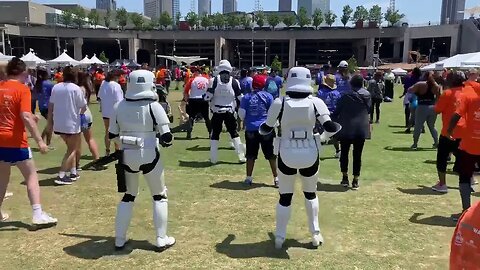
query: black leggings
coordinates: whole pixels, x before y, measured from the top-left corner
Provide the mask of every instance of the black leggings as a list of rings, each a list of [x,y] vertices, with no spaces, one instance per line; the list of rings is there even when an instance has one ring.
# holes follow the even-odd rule
[[[455,166],[453,166],[457,169],[459,168],[459,164],[458,149],[460,143],[460,139],[454,140],[456,141],[451,140],[446,137],[440,135],[439,142],[437,153],[437,158],[436,163],[437,171],[441,173],[446,173],[447,169],[448,159],[449,156],[452,152],[456,157]]]
[[[365,139],[341,139],[340,142],[341,150],[340,161],[341,173],[348,173],[350,147],[353,145],[353,176],[360,176],[362,161],[362,155],[365,142]]]
[[[239,137],[239,135],[237,131],[237,121],[235,117],[234,113],[227,112],[225,113],[213,113],[213,115],[211,120],[212,130],[210,138],[212,140],[219,140],[220,135],[222,131],[223,124],[224,122],[227,130],[230,134],[232,139],[235,138]]]
[[[459,167],[459,183],[470,183],[471,179],[472,178],[475,171],[475,168],[476,164],[480,164],[480,155],[473,155],[461,150],[459,150],[459,160],[460,158]]]
[[[382,99],[372,99],[372,105],[370,113],[370,121],[373,121],[373,116],[376,109],[376,121],[379,121],[380,119],[380,106],[382,102]]]
[[[186,108],[186,111],[189,116],[190,125],[189,128],[190,133],[192,131],[196,116],[200,113],[205,122],[205,124],[209,133],[211,132],[211,121],[209,117],[209,104],[208,102],[203,100],[204,99],[188,99],[188,104]]]

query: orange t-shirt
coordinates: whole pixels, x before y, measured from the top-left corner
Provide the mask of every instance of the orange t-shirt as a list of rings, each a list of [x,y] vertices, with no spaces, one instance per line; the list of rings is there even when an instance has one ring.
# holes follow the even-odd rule
[[[477,203],[466,211],[462,216],[458,222],[451,242],[450,265],[450,270],[480,270],[480,203]]]
[[[127,81],[125,75],[122,74],[119,78],[119,82],[117,82],[121,85],[126,85]]]
[[[472,87],[472,88],[480,91],[480,83],[472,81],[465,81],[464,84],[466,86]]]
[[[27,135],[25,130],[25,126],[21,117],[21,112],[31,112],[31,96],[30,89],[26,86],[18,81],[12,80],[0,82],[0,147],[13,148],[27,148],[29,147],[27,139]]]
[[[101,73],[98,73],[98,71],[95,75],[94,80],[96,85],[101,85],[102,81],[105,80],[105,75]]]
[[[189,96],[192,84],[192,83],[195,78],[190,78],[186,84],[185,83],[184,90],[184,96],[187,97]]]
[[[465,87],[457,107],[456,113],[465,119],[464,135],[460,144],[460,149],[472,155],[480,155],[480,89],[474,89],[470,87]]]
[[[457,104],[460,99],[463,92],[463,87],[457,87],[455,88],[447,89],[439,98],[437,103],[435,106],[435,111],[442,114],[442,126],[441,135],[447,136],[447,132],[450,121],[456,110]],[[461,118],[453,132],[452,137],[456,139],[462,138],[462,132],[464,128],[465,124],[465,119]]]
[[[63,82],[63,73],[61,72],[57,72],[56,74],[55,72],[54,78],[57,83],[59,83]]]

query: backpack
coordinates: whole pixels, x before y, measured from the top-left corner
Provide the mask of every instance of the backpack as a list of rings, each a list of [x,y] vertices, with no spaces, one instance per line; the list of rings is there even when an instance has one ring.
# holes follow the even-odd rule
[[[266,92],[270,93],[273,97],[276,97],[278,94],[278,87],[274,79],[269,79],[267,84],[265,88]]]

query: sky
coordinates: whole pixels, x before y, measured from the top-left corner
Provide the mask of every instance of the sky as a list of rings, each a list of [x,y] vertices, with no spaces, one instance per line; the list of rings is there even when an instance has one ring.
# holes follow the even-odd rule
[[[411,24],[425,24],[429,22],[436,23],[440,22],[441,0],[396,0],[396,8],[402,13],[406,15],[405,20]],[[368,8],[376,4],[380,5],[384,11],[389,7],[389,0],[331,0],[331,8],[339,18],[342,13],[343,6],[349,4],[354,10],[357,5],[363,5]],[[117,0],[117,7],[124,7],[130,11],[143,13],[143,5],[138,4],[143,0]],[[91,8],[95,7],[95,0],[32,0],[41,3],[76,3]],[[252,11],[254,8],[254,0],[237,0],[239,11]],[[278,9],[278,0],[260,0],[263,10],[274,10]],[[190,0],[180,0],[181,12],[183,16],[190,11],[191,7]],[[222,8],[222,0],[212,0],[212,12],[221,12]],[[466,0],[466,8],[480,6],[480,0]],[[293,0],[293,9],[296,10],[297,4],[297,0]],[[197,6],[198,0],[194,0]]]

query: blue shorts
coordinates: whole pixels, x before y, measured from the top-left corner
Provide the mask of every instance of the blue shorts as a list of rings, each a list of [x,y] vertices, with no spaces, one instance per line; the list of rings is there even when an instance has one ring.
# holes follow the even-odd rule
[[[0,147],[0,161],[13,164],[19,162],[31,159],[32,157],[32,153],[30,148],[12,148]]]

